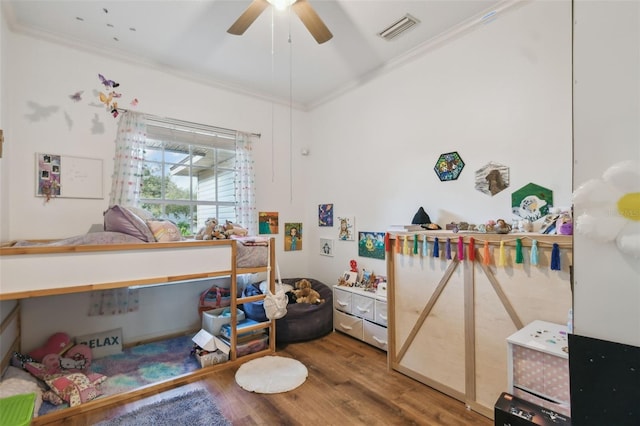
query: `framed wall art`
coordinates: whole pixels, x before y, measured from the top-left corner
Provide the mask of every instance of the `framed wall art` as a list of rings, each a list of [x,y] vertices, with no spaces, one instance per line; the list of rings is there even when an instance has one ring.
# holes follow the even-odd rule
[[[448,152],[440,155],[434,167],[434,170],[440,181],[447,181],[456,180],[459,176],[465,164],[458,152]]]
[[[302,223],[285,223],[284,251],[297,251],[302,250]]]
[[[384,240],[385,232],[359,232],[358,245],[358,254],[363,257],[367,257],[385,260],[385,245]]]
[[[318,225],[322,227],[333,227],[333,204],[320,204],[318,208]]]
[[[331,258],[334,254],[334,249],[333,251],[334,244],[334,240],[332,239],[320,238],[320,254],[324,256],[331,256]]]
[[[351,241],[355,240],[355,227],[354,229],[355,217],[338,217],[339,230],[338,233],[338,239],[342,241]]]
[[[516,191],[512,195],[512,211],[514,216],[532,221],[536,221],[544,217],[549,214],[549,210],[553,205],[553,194],[551,190],[533,183],[529,183]]]
[[[259,234],[278,234],[278,212],[259,212]]]
[[[475,172],[475,189],[488,195],[494,196],[505,189],[509,187],[510,180],[509,179],[509,168],[501,164],[493,162],[490,162]]]

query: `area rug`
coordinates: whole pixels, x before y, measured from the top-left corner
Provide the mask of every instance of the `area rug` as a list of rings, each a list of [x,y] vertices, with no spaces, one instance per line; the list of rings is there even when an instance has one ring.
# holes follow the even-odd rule
[[[232,426],[231,422],[224,416],[207,391],[201,389],[177,396],[169,399],[144,406],[132,412],[110,419],[99,422],[95,426],[123,426],[127,425],[144,426],[174,426],[178,425],[201,426]]]
[[[104,358],[94,359],[90,367],[91,372],[107,375],[108,379],[99,386],[103,396],[112,395],[135,390],[141,387],[177,377],[177,376],[195,371],[201,368],[197,360],[191,353],[193,343],[190,334],[151,343],[125,348],[122,353],[110,355]],[[68,407],[68,403],[57,407],[45,401],[39,411],[40,415]]]
[[[308,370],[302,363],[294,359],[290,358],[275,356],[265,356],[250,361],[240,366],[235,376],[236,383],[245,390],[253,392],[266,394],[286,392],[295,389],[304,383],[308,375]]]

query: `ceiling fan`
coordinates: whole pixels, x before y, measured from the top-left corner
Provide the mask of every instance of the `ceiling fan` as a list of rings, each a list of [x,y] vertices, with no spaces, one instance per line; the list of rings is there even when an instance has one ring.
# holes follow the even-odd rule
[[[301,20],[307,29],[318,43],[321,44],[333,38],[332,34],[312,7],[306,0],[253,0],[249,6],[226,32],[235,35],[242,35],[264,10],[271,4],[282,9],[291,6],[293,10]]]

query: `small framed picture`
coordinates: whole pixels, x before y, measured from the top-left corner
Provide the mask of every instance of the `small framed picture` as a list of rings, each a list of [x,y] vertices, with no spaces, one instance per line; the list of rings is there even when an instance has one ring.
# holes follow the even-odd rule
[[[333,204],[320,204],[318,208],[318,225],[321,227],[333,227]]]
[[[357,281],[358,276],[358,272],[346,271],[343,274],[342,278],[344,279],[346,285],[351,286],[353,286]]]
[[[332,256],[334,255],[333,246],[334,241],[332,239],[320,238],[320,254],[326,256]]]
[[[338,239],[342,241],[350,241],[355,240],[355,231],[354,227],[355,219],[354,217],[338,217],[339,226],[338,235]]]
[[[385,260],[385,245],[384,240],[385,232],[359,232],[359,240],[358,244],[359,256]]]

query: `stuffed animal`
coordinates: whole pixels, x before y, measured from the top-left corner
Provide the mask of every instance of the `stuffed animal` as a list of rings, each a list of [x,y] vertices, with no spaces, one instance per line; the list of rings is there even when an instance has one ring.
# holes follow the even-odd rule
[[[196,240],[210,240],[215,239],[214,236],[218,222],[216,218],[208,218],[205,222],[205,226],[199,230],[195,237]]]
[[[296,296],[296,303],[320,304],[326,300],[320,298],[320,294],[316,290],[312,289],[311,284],[308,280],[304,279],[296,282],[295,287],[294,293]]]
[[[56,374],[68,372],[83,372],[91,365],[92,357],[91,349],[86,345],[82,344],[78,344],[69,349],[64,355],[54,354],[48,354],[43,358],[42,362],[48,374]]]
[[[61,355],[71,348],[74,344],[70,336],[66,333],[62,332],[58,332],[50,336],[46,343],[41,347],[34,349],[27,354],[37,362],[41,363],[46,355],[52,354]]]
[[[224,226],[224,232],[227,237],[232,237],[230,236],[234,235],[242,237],[248,235],[248,230],[232,222],[227,220]]]
[[[556,222],[556,233],[560,235],[573,235],[573,225],[571,215],[564,213],[560,217]]]

